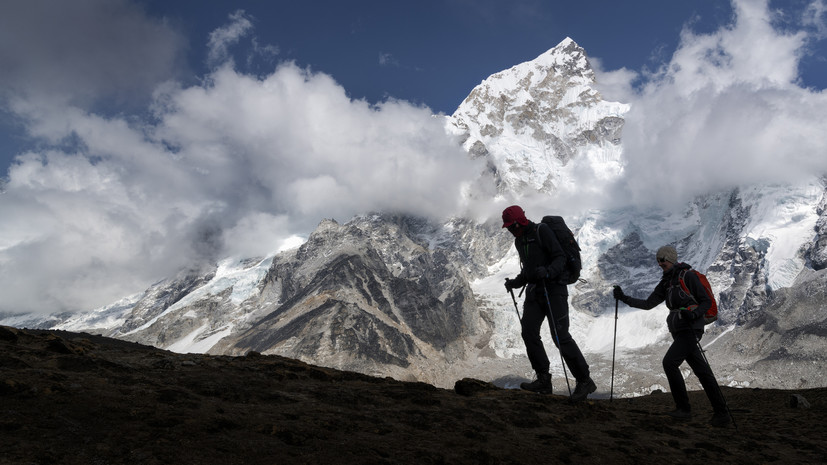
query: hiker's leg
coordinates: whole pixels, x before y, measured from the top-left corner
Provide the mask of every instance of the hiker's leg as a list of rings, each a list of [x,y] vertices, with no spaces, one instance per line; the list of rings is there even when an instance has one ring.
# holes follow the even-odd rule
[[[554,341],[560,351],[562,356],[574,377],[578,381],[588,380],[590,376],[589,366],[577,344],[574,340],[569,331],[570,322],[567,295],[554,294],[549,296],[552,314],[554,318],[559,341]],[[550,327],[550,331],[554,332],[554,327]],[[553,340],[555,335],[552,333]]]
[[[673,343],[667,351],[663,359],[663,366],[676,407],[681,410],[690,411],[691,408],[684,380],[680,370],[680,366],[692,350],[695,345],[695,341],[694,336],[691,331],[683,331],[685,332],[672,333]]]
[[[715,412],[726,412],[726,404],[711,368],[706,362],[696,342],[694,350],[688,355],[687,362],[699,380]],[[699,334],[698,341],[702,337]]]
[[[528,291],[526,295],[521,323],[521,334],[526,347],[526,352],[532,367],[537,373],[548,373],[550,363],[541,339],[540,330],[546,315],[536,298],[534,292]]]

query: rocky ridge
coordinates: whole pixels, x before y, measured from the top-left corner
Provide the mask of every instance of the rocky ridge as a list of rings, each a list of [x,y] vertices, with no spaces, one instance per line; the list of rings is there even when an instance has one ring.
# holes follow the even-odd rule
[[[252,350],[266,354],[282,354],[323,365],[444,385],[468,357],[467,352],[484,352],[475,342],[493,330],[479,317],[469,281],[484,272],[480,265],[491,257],[477,258],[500,251],[499,239],[491,233],[473,232],[486,226],[470,226],[468,222],[436,227],[424,221],[391,215],[367,215],[342,225],[332,220],[325,220],[300,248],[275,256],[250,297],[239,305],[231,301],[232,287],[194,299],[185,305],[171,305],[157,296],[170,294],[172,290],[153,290],[140,299],[122,325],[105,334],[163,348],[195,331],[194,345],[204,341],[208,353],[238,355]],[[216,272],[211,269],[206,276],[184,276],[159,286],[164,289],[179,289],[209,280]],[[460,247],[456,236],[474,235],[477,247]]]

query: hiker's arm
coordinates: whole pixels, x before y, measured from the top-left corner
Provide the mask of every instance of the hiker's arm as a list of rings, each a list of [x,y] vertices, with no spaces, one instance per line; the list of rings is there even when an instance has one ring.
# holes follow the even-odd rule
[[[522,249],[518,244],[519,240],[515,238],[515,247],[518,253],[521,269],[520,273],[515,277],[512,284],[514,288],[520,288],[524,287],[528,283],[527,279],[525,275],[525,270],[523,269],[523,265],[525,261],[524,253]]]
[[[521,271],[512,281],[512,288],[520,288],[524,287],[527,283],[527,279],[525,277],[523,272]]]
[[[547,268],[548,277],[552,281],[556,280],[565,269],[566,263],[566,256],[556,236],[549,226],[541,223],[537,230],[540,237],[541,243],[547,252],[550,262]]]
[[[647,299],[638,299],[630,296],[626,296],[622,301],[631,307],[645,310],[649,310],[655,307],[664,301],[666,296],[665,287],[662,280]]]

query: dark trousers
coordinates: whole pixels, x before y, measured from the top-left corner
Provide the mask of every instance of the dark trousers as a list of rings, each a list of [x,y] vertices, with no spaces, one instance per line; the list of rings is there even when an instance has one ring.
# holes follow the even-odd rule
[[[691,409],[685,383],[679,367],[685,360],[699,380],[715,412],[726,412],[726,405],[711,369],[705,361],[698,344],[703,334],[702,331],[682,331],[672,334],[673,342],[663,358],[663,366],[676,407],[683,410],[690,411]]]
[[[548,373],[550,363],[540,335],[540,331],[543,323],[548,314],[549,308],[542,285],[538,286],[530,286],[527,291],[521,323],[522,336],[532,368],[538,373]],[[552,313],[556,327],[556,336],[553,325],[550,328],[552,340],[559,349],[566,364],[577,381],[584,381],[590,378],[589,367],[577,344],[569,333],[569,312],[566,294],[550,294],[549,299]]]

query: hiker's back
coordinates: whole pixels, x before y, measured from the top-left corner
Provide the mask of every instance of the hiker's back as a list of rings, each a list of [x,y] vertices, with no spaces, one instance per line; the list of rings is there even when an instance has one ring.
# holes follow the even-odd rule
[[[572,284],[578,281],[582,268],[582,263],[580,253],[580,248],[573,233],[561,216],[547,215],[542,218],[542,223],[548,226],[554,233],[566,257],[565,274],[561,277],[561,281],[567,284]]]

